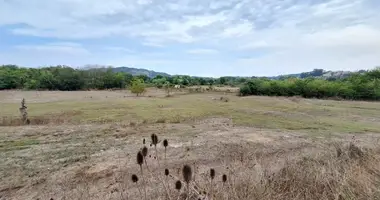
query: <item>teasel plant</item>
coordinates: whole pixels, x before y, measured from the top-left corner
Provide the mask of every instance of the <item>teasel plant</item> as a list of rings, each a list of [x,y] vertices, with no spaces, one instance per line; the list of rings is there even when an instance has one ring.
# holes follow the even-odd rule
[[[146,193],[146,185],[145,178],[144,178],[142,165],[144,161],[144,157],[142,152],[140,150],[137,154],[136,160],[137,158],[137,163],[140,167],[141,174],[143,181],[144,190],[144,194],[145,200],[147,200]]]
[[[142,198],[142,195],[140,187],[138,185],[139,178],[138,177],[136,174],[132,174],[131,179],[134,184],[136,184],[141,198]]]
[[[167,152],[166,154],[168,145],[168,141],[166,138],[163,142],[164,150],[165,148],[164,153],[165,165],[166,167],[166,161],[167,159],[166,160],[167,156],[166,158]]]
[[[182,168],[182,173],[184,181],[185,181],[187,188],[187,198],[185,199],[189,199],[190,197],[190,183],[192,179],[192,170],[190,166],[188,165],[184,165],[183,170]]]
[[[148,149],[145,145],[141,150],[142,156],[143,154],[144,161],[147,169],[149,172],[149,169],[146,158],[148,153]]]
[[[222,175],[223,189],[224,191],[225,189],[225,185],[227,181],[227,176],[228,175],[224,174]],[[228,193],[227,191],[226,195],[227,195],[226,199],[228,199],[229,198]]]
[[[160,165],[157,149],[158,139],[158,138],[156,134],[152,134],[151,137],[152,143],[150,144],[154,145],[156,157],[159,167]]]
[[[210,195],[210,199],[213,199],[213,181],[215,177],[215,169],[211,168],[210,171],[210,180],[211,178],[210,183],[211,183],[210,188],[210,193],[209,191]]]
[[[178,195],[177,200],[181,199],[180,198],[181,193],[182,183],[180,180],[177,180],[175,183],[175,188],[178,192]]]

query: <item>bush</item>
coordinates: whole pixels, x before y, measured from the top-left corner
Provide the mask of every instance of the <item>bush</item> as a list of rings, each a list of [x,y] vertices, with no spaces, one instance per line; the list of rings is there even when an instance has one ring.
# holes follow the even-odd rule
[[[294,78],[290,78],[282,80],[272,80],[264,78],[257,78],[249,81],[240,87],[240,96],[255,95],[280,96],[301,96],[307,98],[328,98],[368,100],[380,100],[380,77],[374,76],[378,74],[371,71],[363,74],[356,74],[348,78],[341,80],[336,80],[332,81],[328,80],[312,78],[300,79]]]
[[[133,80],[130,88],[131,92],[137,95],[138,96],[143,93],[145,92],[145,85],[143,81],[144,80],[138,79],[134,79],[136,80]]]

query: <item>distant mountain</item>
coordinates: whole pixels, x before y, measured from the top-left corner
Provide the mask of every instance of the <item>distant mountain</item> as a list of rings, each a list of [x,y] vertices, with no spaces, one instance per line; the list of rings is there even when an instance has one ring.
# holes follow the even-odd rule
[[[363,73],[367,71],[365,70],[360,70],[355,72],[347,71],[328,71],[321,69],[315,69],[312,71],[293,74],[289,74],[276,76],[266,76],[265,78],[273,79],[276,80],[285,78],[289,77],[302,78],[314,77],[315,78],[328,79],[330,79],[328,80],[345,78],[349,76],[353,73]],[[135,76],[136,75],[146,75],[151,78],[153,78],[159,75],[167,77],[172,75],[162,72],[158,72],[151,70],[144,69],[138,68],[134,68],[122,66],[123,67],[117,67],[97,65],[87,65],[82,68],[87,70],[94,69],[106,70],[109,68],[111,68],[113,72],[117,73],[118,72],[124,72],[129,73]],[[232,77],[238,78],[255,78],[255,76],[251,77],[244,77],[234,76]],[[208,77],[190,76],[192,77],[206,78]],[[232,76],[223,76],[226,77],[230,77]]]
[[[106,70],[111,67],[112,71],[116,73],[119,72],[123,72],[132,74],[133,76],[140,75],[146,75],[151,78],[153,78],[159,75],[164,76],[170,76],[169,74],[162,72],[158,72],[151,70],[137,68],[125,67],[126,66],[118,67],[107,66],[95,65],[86,65],[86,66],[82,68],[88,70],[93,69],[97,69]]]
[[[125,67],[117,67],[112,69],[114,70],[112,71],[117,72],[124,72],[129,73],[133,75],[147,75],[149,77],[153,78],[159,75],[164,76],[170,76],[169,74],[162,72],[158,72],[151,70],[135,68]]]
[[[313,71],[300,73],[296,74],[291,74],[276,76],[268,77],[266,78],[275,79],[280,79],[288,77],[305,78],[311,77],[325,79],[338,79],[345,78],[349,76],[354,73],[363,73],[367,71],[365,70],[360,70],[356,72],[346,71],[326,71],[322,69],[314,69]]]

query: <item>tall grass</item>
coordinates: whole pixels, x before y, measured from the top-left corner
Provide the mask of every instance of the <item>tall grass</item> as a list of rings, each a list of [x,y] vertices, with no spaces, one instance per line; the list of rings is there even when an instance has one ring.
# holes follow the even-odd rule
[[[254,199],[267,200],[279,199],[300,200],[308,199],[311,200],[376,199],[380,199],[380,149],[362,149],[351,142],[349,145],[340,144],[322,154],[290,160],[277,170],[270,171],[256,159],[249,159],[237,156],[232,156],[232,161],[227,165],[218,167],[218,174],[214,168],[210,167],[208,173],[203,174],[196,180],[192,179],[192,174],[194,170],[191,165],[184,164],[182,170],[182,179],[179,175],[169,174],[169,169],[165,168],[166,173],[156,173],[155,170],[164,172],[164,170],[159,167],[154,168],[150,173],[154,179],[161,179],[165,176],[169,177],[167,185],[172,188],[168,190],[160,190],[160,186],[156,184],[150,185],[156,192],[148,195],[148,199],[207,199],[222,200],[226,199],[233,200],[250,200]],[[131,199],[138,199],[138,196],[130,196]],[[167,147],[169,152],[171,147]]]

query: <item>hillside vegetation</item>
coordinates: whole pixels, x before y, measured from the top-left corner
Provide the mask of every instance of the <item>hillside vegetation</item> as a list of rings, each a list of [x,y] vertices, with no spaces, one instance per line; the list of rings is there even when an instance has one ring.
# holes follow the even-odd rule
[[[138,68],[124,67],[114,67],[108,66],[110,67],[105,66],[93,65],[87,65],[83,68],[89,70],[101,70],[106,71],[109,69],[107,68],[112,68],[112,71],[116,73],[121,72],[128,73],[134,76],[143,75],[145,75],[149,77],[149,78],[153,78],[157,76],[170,76],[169,74],[161,72],[156,72],[156,71]]]
[[[331,97],[358,100],[380,100],[380,68],[364,72],[362,71],[342,76],[340,72],[339,78],[326,78],[325,73],[321,70],[317,69],[311,72],[303,73],[298,77],[290,76],[283,76],[279,78],[235,77],[206,78],[177,75],[175,76],[169,76],[157,75],[151,79],[150,74],[133,76],[132,74],[115,70],[120,68],[105,68],[85,70],[74,69],[66,66],[59,66],[35,69],[36,68],[22,68],[12,65],[9,65],[0,67],[0,89],[59,90],[69,91],[78,90],[119,88],[120,89],[131,88],[133,82],[140,82],[147,86],[153,86],[159,88],[169,88],[175,85],[180,85],[185,87],[202,85],[209,86],[221,85],[236,86],[240,87],[240,95],[244,96],[249,95],[284,96],[300,96],[308,98],[329,98]]]
[[[297,78],[290,78],[282,80],[272,80],[263,78],[250,80],[240,88],[240,94],[244,96],[249,95],[285,96],[300,96],[308,98],[329,98],[333,97],[336,98],[351,99],[355,100],[359,99],[364,100],[380,100],[380,69],[376,69],[362,74],[353,74],[346,78],[332,81],[320,79],[312,78],[301,79]]]

